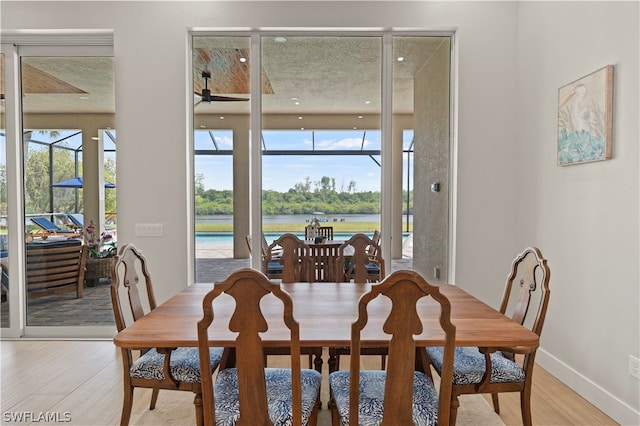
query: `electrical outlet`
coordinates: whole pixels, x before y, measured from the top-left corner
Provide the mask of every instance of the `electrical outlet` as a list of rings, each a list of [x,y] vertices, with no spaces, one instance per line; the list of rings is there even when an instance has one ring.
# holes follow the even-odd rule
[[[640,359],[637,358],[630,354],[629,359],[629,374],[639,379],[640,379]]]

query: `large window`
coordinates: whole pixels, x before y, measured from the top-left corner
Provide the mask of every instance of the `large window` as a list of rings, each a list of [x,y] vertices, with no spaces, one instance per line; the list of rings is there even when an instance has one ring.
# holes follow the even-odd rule
[[[410,268],[413,255],[414,201],[426,202],[427,193],[416,196],[413,183],[433,165],[445,194],[446,203],[449,135],[431,133],[437,126],[441,129],[448,127],[448,99],[431,97],[432,84],[445,84],[444,91],[449,92],[449,36],[356,32],[307,34],[303,31],[270,31],[245,37],[218,34],[193,36],[193,83],[195,95],[194,117],[196,229],[203,206],[200,194],[223,183],[233,191],[227,202],[233,205],[233,215],[224,218],[232,235],[220,240],[228,244],[226,251],[196,250],[196,257],[209,253],[242,259],[248,256],[245,237],[253,233],[274,234],[291,231],[300,234],[313,212],[321,212],[338,227],[353,226],[347,232],[370,232],[383,229],[383,248],[389,258],[406,260],[405,266]],[[230,132],[233,148],[223,148],[219,134],[224,128]],[[447,229],[448,213],[447,209],[439,212],[438,225]],[[209,154],[198,148],[200,138],[209,144]],[[433,249],[447,253],[446,239]],[[433,220],[430,215],[419,215],[416,220],[423,222]],[[417,159],[417,144],[421,154],[434,157]],[[205,163],[209,164],[206,174],[199,171]],[[254,255],[253,267],[261,265]],[[259,53],[250,48],[260,46]],[[199,155],[217,156],[204,159]]]

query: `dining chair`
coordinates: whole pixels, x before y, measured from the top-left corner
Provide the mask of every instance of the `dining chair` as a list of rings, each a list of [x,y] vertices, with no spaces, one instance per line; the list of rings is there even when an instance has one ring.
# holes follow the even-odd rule
[[[271,279],[281,279],[283,267],[280,261],[281,251],[279,247],[273,249],[270,253],[270,257],[268,260],[266,254],[270,251],[265,237],[263,233],[262,237],[261,252],[261,259],[263,267],[263,272]],[[247,235],[245,239],[250,253],[252,253],[252,239],[251,235]]]
[[[455,327],[450,320],[451,305],[448,299],[440,292],[438,287],[431,285],[415,272],[402,270],[395,272],[362,296],[358,304],[358,316],[351,329],[351,356],[349,370],[342,370],[331,373],[329,377],[333,425],[392,425],[396,426],[421,425],[447,425],[450,411],[451,383],[455,342]],[[416,347],[414,336],[420,334],[425,326],[416,311],[416,304],[424,297],[430,297],[441,306],[439,324],[429,324],[441,327],[445,337],[443,350],[444,360],[441,381],[437,390],[429,374],[416,370],[416,365],[425,370],[428,366]],[[391,303],[390,312],[383,324],[376,325],[385,333],[390,335],[387,370],[360,370],[361,334],[366,325],[369,331],[374,324],[367,325],[368,319],[367,311],[369,303],[384,295]]]
[[[374,259],[381,254],[376,251],[379,250],[379,249],[381,234],[379,230],[374,230],[373,236],[371,238],[374,244],[371,245],[367,247],[367,254],[369,255],[370,259]]]
[[[384,278],[385,274],[384,263],[378,243],[364,234],[358,233],[353,236],[338,248],[338,255],[336,263],[336,276],[339,281],[349,281],[353,279],[356,282],[379,282]],[[331,347],[329,350],[329,373],[340,369],[340,359],[342,355],[350,355],[350,347]],[[379,355],[381,358],[381,369],[384,370],[386,366],[386,359],[388,352],[388,347],[369,347],[361,349],[361,355]]]
[[[124,387],[124,397],[120,425],[129,425],[135,388],[152,388],[150,411],[155,408],[160,389],[186,391],[194,392],[197,425],[203,425],[201,390],[201,378],[198,348],[179,348],[149,348],[141,350],[138,358],[134,359],[134,355],[130,349],[122,348]],[[111,268],[112,281],[110,291],[116,325],[118,332],[156,308],[152,282],[146,258],[133,244],[127,243],[122,246]],[[221,348],[210,348],[205,357],[205,364],[209,365],[209,371],[215,371],[220,362],[223,352]]]
[[[523,425],[532,425],[530,401],[531,397],[532,379],[536,351],[518,347],[498,348],[493,352],[478,347],[455,347],[455,354],[450,422],[454,425],[459,404],[458,397],[464,394],[491,393],[495,412],[499,414],[498,394],[504,392],[519,392]],[[550,270],[545,259],[538,248],[528,247],[514,259],[508,274],[500,308],[501,313],[510,316],[516,323],[530,327],[539,337],[543,327],[549,300],[550,292],[549,288]],[[439,375],[442,370],[442,362],[443,356],[441,348],[430,347],[425,349],[430,362]],[[513,287],[520,286],[519,291]]]
[[[266,258],[263,264],[263,272],[267,277],[272,279],[279,278],[283,283],[304,282],[312,282],[313,260],[310,258],[307,245],[294,234],[290,233],[285,233],[268,246],[266,252]],[[303,348],[302,353],[309,356],[309,366],[314,365],[317,371],[321,372],[323,363],[322,356],[322,347],[314,347],[312,348]],[[289,353],[287,347],[269,347],[264,350],[264,357],[273,355],[285,355]],[[276,266],[271,266],[272,262],[281,266],[279,276],[270,272],[274,270]],[[279,257],[274,261],[271,260],[273,253],[279,253]]]
[[[257,270],[246,268],[235,271],[224,281],[215,283],[213,289],[206,294],[203,300],[203,316],[197,325],[198,347],[203,360],[209,350],[209,328],[214,320],[213,300],[223,294],[230,296],[236,304],[227,325],[229,330],[237,335],[235,342],[236,360],[236,367],[219,370],[213,384],[211,365],[201,361],[203,410],[205,425],[223,424],[228,425],[316,425],[322,375],[313,369],[302,369],[300,363],[300,348],[299,325],[294,318],[292,298],[276,283],[270,282],[266,276]],[[265,296],[277,298],[283,305],[283,319],[272,327],[287,328],[290,337],[288,346],[292,368],[266,368],[262,355],[264,346],[260,335],[270,329],[260,308],[260,302]]]
[[[312,282],[313,262],[309,254],[307,245],[293,233],[285,233],[271,243],[268,247],[266,253],[266,258],[263,264],[263,272],[267,275],[268,271],[267,267],[273,258],[273,252],[279,248],[282,250],[278,260],[282,267],[282,275],[281,280],[283,283],[304,282]]]
[[[364,234],[358,233],[343,243],[338,249],[338,257],[336,263],[336,276],[339,281],[348,281],[352,280],[357,283],[368,282],[378,282],[385,278],[385,262],[381,255],[380,245]]]
[[[320,236],[325,238],[329,240],[333,240],[334,238],[334,231],[333,226],[319,226],[317,230],[317,236]]]

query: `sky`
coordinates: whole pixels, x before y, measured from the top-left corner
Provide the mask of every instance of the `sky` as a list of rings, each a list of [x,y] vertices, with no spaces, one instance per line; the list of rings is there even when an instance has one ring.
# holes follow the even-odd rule
[[[367,155],[302,155],[298,156],[280,155],[263,155],[263,189],[285,192],[294,187],[296,183],[305,183],[307,176],[312,184],[319,181],[323,176],[334,177],[337,191],[346,190],[352,180],[356,183],[355,190],[359,192],[366,191],[380,191],[380,180],[381,172],[379,155],[372,158]],[[264,144],[268,150],[313,150],[319,151],[340,150],[380,150],[381,144],[380,131],[355,130],[351,131],[316,131],[306,130],[284,131],[272,131],[264,130],[263,135]],[[195,161],[195,173],[204,175],[204,189],[232,190],[232,157],[228,155],[197,155]],[[64,144],[75,148],[83,142],[78,130],[62,130],[54,138],[46,132],[39,132],[33,135],[34,139],[47,143],[64,138]],[[195,134],[194,149],[215,149],[209,131],[197,130]],[[232,150],[232,132],[215,130],[213,134],[219,150]],[[404,144],[405,149],[411,144],[412,132],[406,132]],[[115,149],[115,143],[105,138],[105,149]],[[0,134],[0,143],[4,144],[4,134]],[[110,130],[111,134],[116,138],[116,130]],[[402,183],[406,187],[406,173]],[[104,153],[112,157],[114,152]],[[117,151],[115,155],[117,162]]]
[[[346,189],[351,181],[356,182],[356,191],[380,191],[380,180],[381,172],[379,155],[372,158],[367,155],[302,155],[298,156],[280,155],[263,155],[263,190],[273,190],[285,193],[297,183],[304,183],[307,177],[313,183],[319,181],[324,175],[335,179],[336,189],[339,193],[342,188]],[[314,146],[316,151],[329,150],[380,150],[380,131],[301,131],[263,131],[263,139],[267,149],[276,150],[312,150]],[[204,175],[203,183],[206,189],[232,189],[232,170],[231,157],[219,155],[203,156],[198,155],[195,162],[195,173]],[[214,131],[214,137],[219,149],[224,150],[232,149],[232,132]],[[197,131],[194,144],[196,149],[215,149],[208,131]]]

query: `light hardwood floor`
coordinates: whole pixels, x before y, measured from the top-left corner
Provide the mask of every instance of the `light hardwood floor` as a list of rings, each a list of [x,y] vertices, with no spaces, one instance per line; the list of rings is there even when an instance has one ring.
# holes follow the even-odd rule
[[[119,352],[110,341],[77,341],[23,340],[23,341],[0,341],[1,358],[0,363],[1,376],[0,391],[2,417],[0,424],[62,424],[66,412],[70,417],[68,424],[85,425],[114,425],[119,423],[122,400],[122,370]],[[534,376],[534,386],[532,402],[534,425],[613,425],[617,424],[539,367]],[[150,393],[145,389],[135,393],[132,419],[141,419],[135,424],[189,424],[193,422],[172,421],[166,416],[160,423],[157,417],[147,416]],[[506,425],[521,424],[518,397],[514,395],[501,395],[501,417]],[[44,412],[59,415],[58,421],[17,422],[8,416],[30,415],[37,416]],[[193,396],[180,392],[161,392],[158,407],[168,398],[176,401],[176,393],[180,394],[186,411],[191,417],[192,411],[190,404]],[[465,404],[470,405],[472,401],[463,399],[461,409]],[[472,421],[461,424],[476,424]]]

